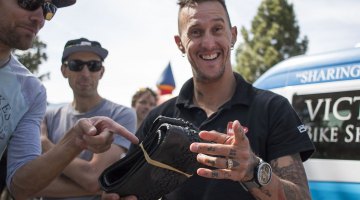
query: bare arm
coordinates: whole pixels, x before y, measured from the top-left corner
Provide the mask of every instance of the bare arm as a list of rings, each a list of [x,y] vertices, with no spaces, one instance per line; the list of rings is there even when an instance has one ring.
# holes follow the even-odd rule
[[[272,179],[270,183],[260,189],[254,188],[249,190],[255,198],[261,200],[271,200],[269,199],[284,200],[286,199],[291,200],[304,200],[311,199],[307,180],[305,171],[299,154],[295,154],[290,156],[285,156],[274,160],[270,163],[273,169]]]
[[[100,186],[98,180],[99,176],[106,168],[115,162],[120,159],[121,155],[126,152],[125,149],[115,144],[112,144],[109,150],[103,153],[99,154],[94,154],[92,160],[88,161],[82,159],[76,158],[67,166],[63,172],[64,174],[78,184],[87,191],[91,192],[95,192],[100,190]]]
[[[89,195],[101,194],[101,192],[93,193],[86,191],[80,186],[65,176],[61,175],[55,179],[44,189],[35,196],[41,197],[60,198],[77,197]]]
[[[123,127],[109,118],[103,117],[95,117],[88,119],[82,119],[78,121],[74,127],[69,130],[58,144],[57,144],[47,152],[38,157],[37,159],[30,161],[19,168],[15,173],[11,181],[10,190],[14,197],[18,200],[26,199],[32,197],[44,188],[63,171],[63,170],[84,148],[96,153],[103,152],[109,149],[113,140],[113,134],[110,132],[115,132],[125,137],[134,143],[138,142],[137,138]]]
[[[62,171],[71,161],[75,157],[82,151],[81,147],[75,144],[74,131],[70,131],[63,139],[60,143],[53,148],[48,151],[40,156],[36,159],[29,162],[24,165],[17,170],[12,180],[11,185],[11,191],[15,198],[16,199],[26,199],[31,197],[40,190],[44,188],[54,179],[59,176]]]
[[[82,189],[91,193],[94,193],[100,190],[100,186],[98,180],[98,178],[105,168],[109,166],[115,162],[120,159],[121,155],[127,151],[125,149],[115,144],[112,144],[109,150],[103,153],[97,154],[93,154],[92,160],[88,161],[80,158],[76,158],[64,169],[63,174],[67,176],[67,178],[72,179],[73,182],[78,184]],[[54,147],[54,144],[49,140],[48,135],[48,131],[45,123],[43,122],[41,125],[41,137],[43,153]],[[65,192],[62,188],[54,185],[54,187],[47,189],[51,189],[61,194]],[[60,197],[59,195],[54,197]]]

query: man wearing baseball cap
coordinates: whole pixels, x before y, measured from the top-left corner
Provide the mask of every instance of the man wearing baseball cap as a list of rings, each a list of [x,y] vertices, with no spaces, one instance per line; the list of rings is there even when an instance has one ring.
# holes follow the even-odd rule
[[[67,129],[71,128],[80,118],[89,118],[95,116],[105,116],[112,119],[134,133],[136,128],[136,115],[133,109],[112,102],[100,96],[97,89],[100,79],[103,77],[105,70],[103,63],[109,52],[96,41],[91,41],[85,38],[80,38],[68,41],[65,45],[61,61],[62,61],[61,70],[63,76],[67,79],[73,93],[73,101],[58,108],[47,111],[44,121],[45,128],[42,131],[42,142],[43,152],[49,151],[54,143],[58,143],[63,136]],[[57,197],[57,200],[85,200],[100,199],[99,193],[100,189],[98,178],[104,169],[119,159],[125,154],[131,143],[123,137],[116,135],[114,141],[109,150],[101,154],[94,154],[88,151],[83,151],[77,158],[73,160],[57,179],[52,182],[43,192],[48,191],[55,191],[58,196],[53,195],[50,197]],[[64,188],[58,183],[62,181],[65,183],[65,179],[68,182]],[[43,200],[50,199],[43,195]],[[73,188],[70,192],[67,188]],[[69,198],[61,198],[65,196]]]
[[[65,45],[62,57],[62,62],[63,62],[72,54],[78,52],[90,52],[96,54],[103,62],[106,57],[107,57],[108,53],[108,51],[102,47],[100,43],[96,41],[91,41],[85,38],[78,38],[80,39],[69,40]]]
[[[40,130],[40,125],[45,113],[47,104],[45,88],[39,80],[26,69],[11,53],[12,49],[25,50],[29,48],[40,29],[44,26],[45,20],[50,20],[54,15],[58,7],[64,7],[74,4],[76,0],[0,0],[0,116],[0,157],[7,148],[7,185],[14,199],[20,200],[31,198],[48,185],[54,178],[58,177],[66,166],[81,152],[86,149],[96,153],[106,151],[112,144],[113,133],[120,134],[134,143],[138,142],[137,138],[125,128],[111,119],[106,117],[85,118],[78,120],[74,126],[69,129],[59,143],[46,153],[41,155]]]

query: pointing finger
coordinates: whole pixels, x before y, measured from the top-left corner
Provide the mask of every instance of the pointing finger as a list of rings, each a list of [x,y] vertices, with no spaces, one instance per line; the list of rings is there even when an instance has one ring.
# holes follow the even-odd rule
[[[94,118],[90,118],[94,123],[94,125],[99,133],[106,129],[107,129],[115,133],[124,137],[134,144],[136,144],[139,142],[138,138],[124,127],[117,123],[111,119],[106,117],[92,117]]]

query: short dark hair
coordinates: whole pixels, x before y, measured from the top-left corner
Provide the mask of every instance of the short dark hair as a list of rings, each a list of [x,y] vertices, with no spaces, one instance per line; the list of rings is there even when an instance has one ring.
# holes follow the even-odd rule
[[[147,87],[143,88],[141,88],[137,90],[135,94],[133,95],[132,99],[131,106],[134,107],[139,98],[144,94],[148,92],[155,98],[155,102],[156,100],[157,102],[158,96],[155,91],[154,91],[151,89]]]
[[[232,27],[230,18],[226,5],[225,0],[178,0],[179,9],[178,14],[179,12],[179,16],[181,11],[184,7],[191,7],[197,4],[204,2],[208,2],[215,1],[220,3],[223,7],[226,13],[230,28]],[[180,28],[180,23],[178,19],[178,27]],[[180,29],[179,30],[179,35],[180,33]]]

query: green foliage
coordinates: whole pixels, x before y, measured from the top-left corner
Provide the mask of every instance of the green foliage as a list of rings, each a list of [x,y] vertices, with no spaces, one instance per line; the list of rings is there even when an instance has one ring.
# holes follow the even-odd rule
[[[49,78],[49,73],[41,74],[43,75],[38,75],[38,70],[40,65],[45,61],[47,61],[47,55],[45,52],[47,45],[43,42],[37,37],[35,37],[32,47],[29,49],[24,51],[20,50],[14,50],[13,52],[14,54],[22,64],[28,68],[32,73],[37,74],[40,80],[42,80],[46,78]]]
[[[244,78],[250,82],[254,82],[258,77],[274,65],[283,60],[293,56],[304,54],[307,50],[308,40],[306,36],[302,39],[299,39],[300,28],[298,26],[293,8],[293,5],[288,3],[287,0],[263,0],[258,9],[258,11],[252,22],[251,30],[249,31],[244,27],[241,28],[241,32],[244,42],[239,45],[236,51],[236,62],[235,71],[239,72]]]

